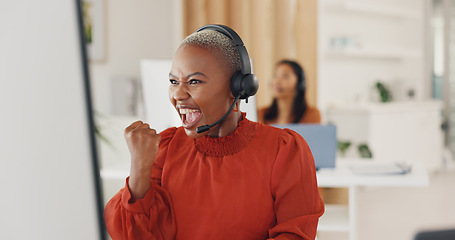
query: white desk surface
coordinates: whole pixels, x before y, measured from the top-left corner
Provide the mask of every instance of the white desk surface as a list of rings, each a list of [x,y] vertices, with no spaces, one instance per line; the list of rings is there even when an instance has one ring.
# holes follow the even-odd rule
[[[383,187],[387,186],[394,187],[423,187],[429,185],[429,177],[423,165],[414,163],[410,172],[405,174],[391,175],[382,175],[378,174],[372,175],[357,174],[352,171],[351,166],[360,166],[364,167],[369,166],[373,168],[388,163],[376,160],[360,159],[337,159],[336,166],[334,169],[324,168],[317,170],[318,187],[339,187],[362,186],[378,186]],[[108,168],[101,169],[101,177],[105,179],[125,179],[129,174],[129,162],[125,162],[114,164]]]
[[[386,164],[392,164],[391,162],[367,159],[337,159],[335,168],[331,169],[327,168],[320,169],[317,171],[318,187],[340,187],[363,186],[394,187],[424,187],[429,185],[429,178],[427,173],[423,164],[413,163],[411,171],[405,174],[392,174],[388,175],[382,174],[357,174],[352,171],[352,167],[370,167],[374,168],[378,166],[382,166]]]

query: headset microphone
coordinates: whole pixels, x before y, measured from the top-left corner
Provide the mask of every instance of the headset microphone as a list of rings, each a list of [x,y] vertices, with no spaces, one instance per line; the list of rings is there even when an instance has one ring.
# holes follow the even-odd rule
[[[234,101],[231,105],[229,109],[224,116],[214,123],[210,125],[205,125],[197,127],[197,129],[196,130],[198,134],[209,130],[213,127],[215,126],[225,119],[230,113],[233,109],[233,108],[239,99],[239,95],[238,97],[236,97]]]
[[[243,99],[248,103],[248,97],[255,95],[259,87],[257,78],[252,72],[250,60],[249,56],[241,38],[234,30],[228,27],[223,25],[219,25],[211,24],[200,28],[195,32],[199,32],[205,30],[213,30],[223,34],[233,41],[238,51],[240,56],[241,66],[241,70],[234,73],[231,79],[231,91],[235,99],[230,108],[224,116],[214,123],[210,125],[204,125],[197,128],[197,133],[201,133],[207,131],[218,124],[226,118],[230,113],[238,100]]]

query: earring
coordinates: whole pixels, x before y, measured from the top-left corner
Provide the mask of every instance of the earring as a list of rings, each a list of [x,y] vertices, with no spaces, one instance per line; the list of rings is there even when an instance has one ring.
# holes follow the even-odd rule
[[[232,111],[235,112],[239,112],[238,106],[237,103],[236,103]],[[231,104],[236,100],[234,99],[233,99]]]

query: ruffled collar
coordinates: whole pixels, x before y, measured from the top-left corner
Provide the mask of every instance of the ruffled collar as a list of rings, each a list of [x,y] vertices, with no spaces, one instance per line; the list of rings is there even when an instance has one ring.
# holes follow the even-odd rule
[[[257,127],[257,123],[246,119],[246,114],[242,112],[242,120],[240,121],[236,130],[227,136],[223,137],[214,137],[206,136],[194,139],[195,146],[198,151],[207,155],[217,157],[222,157],[227,155],[231,155],[239,152],[245,148],[249,144],[253,138],[256,132]]]

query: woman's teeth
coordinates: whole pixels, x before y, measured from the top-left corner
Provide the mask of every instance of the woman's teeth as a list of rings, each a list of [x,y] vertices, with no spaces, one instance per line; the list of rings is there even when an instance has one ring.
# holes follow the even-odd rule
[[[199,120],[202,114],[203,113],[199,110],[197,109],[181,108],[183,109],[179,109],[179,112],[182,116],[182,121],[184,125],[189,126]]]
[[[196,112],[200,110],[193,109],[189,109],[185,108],[187,109],[179,109],[180,114],[186,114]]]

